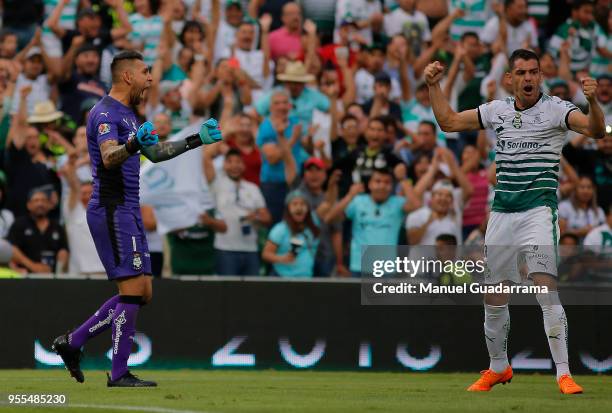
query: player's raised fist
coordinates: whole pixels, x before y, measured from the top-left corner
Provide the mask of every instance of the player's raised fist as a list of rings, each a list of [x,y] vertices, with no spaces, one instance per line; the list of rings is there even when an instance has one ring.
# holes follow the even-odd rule
[[[444,68],[440,62],[436,61],[426,66],[424,73],[426,82],[429,86],[437,84],[441,79],[444,73]]]
[[[221,141],[222,139],[222,134],[217,120],[211,118],[202,124],[199,135],[202,143],[206,145]]]
[[[596,95],[595,94],[597,86],[597,81],[594,79],[590,77],[586,77],[581,79],[582,86],[583,92],[587,100],[594,100]]]
[[[159,140],[157,132],[154,127],[154,126],[151,122],[147,121],[142,124],[139,128],[136,135],[137,140],[140,145],[144,147],[153,145],[157,144]]]

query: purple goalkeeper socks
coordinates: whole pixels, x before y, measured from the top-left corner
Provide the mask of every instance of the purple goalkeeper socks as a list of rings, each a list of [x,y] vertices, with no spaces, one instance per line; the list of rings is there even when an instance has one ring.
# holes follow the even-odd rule
[[[111,380],[116,380],[124,375],[128,370],[128,360],[134,339],[137,315],[140,307],[141,297],[131,296],[122,296],[115,308],[112,323],[112,363]]]
[[[74,348],[79,348],[85,344],[90,339],[101,333],[110,327],[115,307],[119,301],[119,294],[111,298],[107,301],[86,321],[69,335],[69,344]]]

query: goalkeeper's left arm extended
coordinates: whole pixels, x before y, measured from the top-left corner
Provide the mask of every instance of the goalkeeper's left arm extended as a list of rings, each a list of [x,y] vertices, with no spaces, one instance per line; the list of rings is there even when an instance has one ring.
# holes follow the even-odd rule
[[[212,118],[203,123],[198,133],[188,136],[183,140],[168,142],[161,142],[151,146],[144,146],[140,148],[141,152],[146,158],[155,163],[165,161],[173,158],[187,151],[198,147],[204,144],[211,144],[222,140],[222,135],[216,120]]]

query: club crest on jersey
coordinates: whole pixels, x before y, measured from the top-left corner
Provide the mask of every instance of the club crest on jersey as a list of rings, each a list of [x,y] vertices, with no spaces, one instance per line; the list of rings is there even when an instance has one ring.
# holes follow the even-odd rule
[[[517,112],[514,117],[512,123],[513,127],[517,128],[518,129],[522,127],[522,123],[521,114]]]
[[[141,270],[142,268],[142,261],[140,253],[136,252],[134,252],[133,261],[133,269],[137,271]]]
[[[103,123],[99,125],[98,129],[98,133],[99,135],[103,135],[109,133],[110,131],[110,125],[107,123]]]

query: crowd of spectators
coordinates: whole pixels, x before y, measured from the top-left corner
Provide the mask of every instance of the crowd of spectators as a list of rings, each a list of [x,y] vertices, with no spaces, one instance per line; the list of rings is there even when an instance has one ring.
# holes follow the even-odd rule
[[[155,205],[141,205],[155,274],[277,275],[282,277],[347,276],[360,274],[363,245],[433,245],[437,242],[482,245],[494,192],[496,136],[494,132],[444,133],[436,123],[423,77],[424,66],[437,59],[447,68],[442,88],[454,110],[464,110],[512,95],[506,73],[509,54],[519,48],[531,48],[540,56],[544,93],[560,97],[588,110],[579,82],[588,74],[598,79],[597,98],[606,115],[607,135],[601,141],[569,132],[559,172],[559,222],[563,245],[593,244],[612,245],[612,36],[612,10],[610,0],[204,0],[3,0],[0,39],[0,210],[1,249],[12,258],[0,275],[22,273],[104,274],[86,223],[85,211],[92,189],[85,123],[90,108],[110,90],[110,61],[119,50],[139,50],[152,71],[153,84],[137,112],[140,119],[153,121],[162,141],[207,117],[219,118],[225,141],[203,148],[200,166],[215,207],[203,209],[196,225],[159,234]]]

